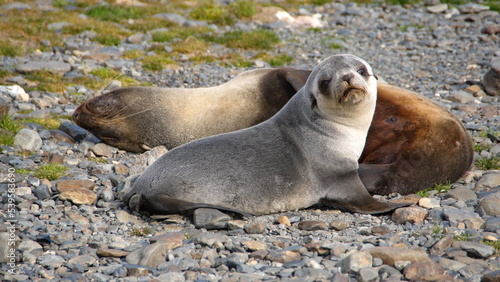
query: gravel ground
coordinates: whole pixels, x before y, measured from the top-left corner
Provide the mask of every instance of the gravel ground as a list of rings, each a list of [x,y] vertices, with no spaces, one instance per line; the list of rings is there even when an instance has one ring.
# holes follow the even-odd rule
[[[210,210],[198,210],[197,218],[211,219],[194,223],[190,219],[174,215],[164,218],[152,218],[131,213],[120,204],[120,193],[138,173],[165,151],[162,147],[138,156],[105,145],[67,121],[57,130],[46,130],[36,124],[28,124],[19,134],[16,147],[3,146],[0,158],[1,183],[0,262],[0,279],[7,281],[83,281],[92,280],[147,281],[268,281],[281,280],[332,281],[500,281],[500,260],[497,241],[500,235],[500,171],[473,169],[446,192],[432,190],[427,197],[411,196],[417,205],[388,215],[374,216],[348,213],[316,207],[295,212],[262,216],[241,220]],[[305,6],[298,12],[303,16],[320,15],[323,27],[314,29],[278,22],[263,25],[276,32],[283,42],[269,54],[288,54],[295,58],[291,65],[312,69],[321,59],[336,53],[354,53],[370,63],[377,74],[389,83],[421,93],[447,108],[461,120],[482,149],[476,152],[475,158],[500,156],[500,144],[493,138],[481,137],[480,132],[500,132],[500,104],[498,96],[488,96],[481,90],[473,87],[489,69],[491,60],[500,56],[500,37],[486,32],[484,28],[500,25],[500,15],[479,5],[467,5],[430,12],[429,7],[439,10],[437,6],[372,6],[333,3],[322,6]],[[81,75],[83,69],[104,66],[113,67],[140,81],[171,87],[196,87],[219,85],[246,69],[222,66],[216,63],[194,64],[179,56],[180,68],[153,73],[143,70],[138,62],[124,59],[121,54],[129,48],[147,49],[149,43],[137,44],[128,43],[95,51],[108,54],[111,59],[101,62],[85,59],[75,51],[91,50],[94,45],[88,32],[67,39],[66,46],[49,52],[14,58],[0,58],[0,69],[16,69],[21,73],[28,69],[45,68],[64,71],[66,76]],[[9,81],[22,87],[0,88],[0,99],[9,105],[13,116],[21,116],[20,110],[35,110],[29,115],[44,117],[51,113],[71,114],[77,105],[56,94],[38,91],[23,92],[24,76],[20,74]],[[14,172],[14,169],[35,169],[48,162],[61,163],[68,168],[66,176],[52,181]],[[217,30],[252,29],[263,24],[240,22]],[[96,94],[83,86],[68,90],[83,93],[81,100]],[[214,53],[232,52],[225,47],[214,45],[209,48]],[[35,150],[35,154],[25,157],[19,148]],[[256,54],[252,51],[238,51],[247,59]],[[257,59],[254,67],[266,67],[265,63]],[[343,46],[340,50],[328,48],[333,43]],[[119,82],[112,82],[109,87],[119,86]]]

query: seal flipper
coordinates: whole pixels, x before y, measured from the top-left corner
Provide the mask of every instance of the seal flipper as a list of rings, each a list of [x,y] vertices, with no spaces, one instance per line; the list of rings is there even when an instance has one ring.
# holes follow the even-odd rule
[[[375,199],[369,194],[360,179],[357,169],[346,174],[335,182],[334,185],[327,194],[325,198],[321,199],[321,203],[326,205],[344,209],[348,211],[353,212],[372,214],[376,214],[388,212],[400,207],[411,205],[408,203],[394,203],[382,202]]]
[[[142,196],[144,200],[143,204],[143,208],[153,214],[176,214],[174,213],[192,214],[196,209],[201,208],[207,208],[216,209],[225,212],[236,214],[244,218],[250,218],[253,216],[251,214],[238,210],[219,206],[201,203],[194,203],[170,197],[166,195],[155,195],[153,199],[147,199],[143,196]]]
[[[295,90],[297,92],[304,86],[311,72],[310,70],[304,70],[289,68],[283,68],[279,70],[283,72],[280,75],[280,77],[284,78]]]

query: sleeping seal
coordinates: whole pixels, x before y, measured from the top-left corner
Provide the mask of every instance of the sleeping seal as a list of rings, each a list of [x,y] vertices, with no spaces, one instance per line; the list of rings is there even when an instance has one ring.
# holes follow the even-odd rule
[[[154,214],[180,213],[203,207],[208,207],[257,215],[302,209],[318,203],[354,212],[369,213],[383,213],[404,205],[377,201],[369,194],[358,175],[358,160],[363,150],[367,133],[374,114],[377,92],[377,83],[371,67],[363,60],[353,55],[334,55],[321,62],[312,72],[305,85],[275,116],[264,122],[246,129],[196,140],[169,151],[155,162],[137,179],[132,188],[123,198],[123,202],[135,211],[145,210]]]

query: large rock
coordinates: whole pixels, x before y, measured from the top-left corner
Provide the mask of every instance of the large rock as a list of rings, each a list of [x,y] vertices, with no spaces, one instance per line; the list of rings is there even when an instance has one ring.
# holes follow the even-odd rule
[[[500,216],[500,192],[496,192],[496,193],[491,194],[482,199],[481,200],[478,207],[478,211],[480,211],[480,213],[485,214],[491,216]]]
[[[166,261],[166,257],[167,253],[170,248],[170,244],[158,243],[154,243],[142,248],[136,249],[126,256],[127,263],[131,264],[135,264],[144,265],[150,267],[155,268]]]
[[[400,208],[395,210],[392,216],[392,218],[395,222],[399,224],[403,224],[407,222],[414,224],[415,223],[421,223],[427,217],[428,213],[429,212],[425,209],[420,207],[407,207],[403,208]]]
[[[23,127],[16,135],[14,139],[14,147],[21,150],[34,151],[35,151],[39,150],[42,146],[42,140],[38,133],[35,131],[30,129],[24,128]]]
[[[494,96],[500,96],[500,58],[493,58],[490,64],[491,68],[484,76],[482,80],[483,85],[487,93],[488,94]]]
[[[369,252],[361,251],[359,252],[355,252],[341,260],[337,265],[341,267],[342,272],[346,273],[350,273],[354,274],[359,273],[360,269],[367,267],[372,267],[372,256]]]
[[[416,262],[423,262],[430,261],[430,259],[424,251],[393,247],[375,247],[367,250],[367,252],[371,254],[374,258],[380,258],[386,265],[394,266],[396,262],[401,261],[408,261],[413,263]]]
[[[404,270],[404,275],[406,279],[411,280],[419,280],[421,279],[425,281],[425,277],[439,276],[444,274],[444,268],[440,264],[432,262],[418,262],[408,265]]]

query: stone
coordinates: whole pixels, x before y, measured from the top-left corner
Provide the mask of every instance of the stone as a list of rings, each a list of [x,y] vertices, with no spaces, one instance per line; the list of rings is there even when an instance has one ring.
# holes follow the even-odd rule
[[[260,242],[252,240],[250,241],[242,241],[241,244],[247,248],[250,251],[266,250],[267,248],[267,244],[264,242]]]
[[[16,135],[14,139],[14,148],[16,148],[20,150],[35,151],[41,149],[42,145],[42,140],[38,133],[35,131],[30,129],[24,128],[23,127]]]
[[[498,232],[496,231],[500,230],[500,217],[491,217],[489,218],[488,218],[484,227],[484,230],[490,232]]]
[[[478,218],[473,218],[465,220],[464,223],[467,229],[482,229],[485,223],[485,221],[480,217],[476,217]]]
[[[343,259],[337,264],[341,269],[343,273],[347,273],[356,274],[360,271],[360,269],[367,267],[372,267],[372,255],[368,252],[362,251],[358,251],[360,252],[355,252],[351,254]]]
[[[471,242],[465,241],[467,242],[461,242],[460,247],[465,251],[466,251],[469,256],[476,258],[487,258],[491,256],[495,253],[495,248],[491,247],[491,246],[476,242]]]
[[[286,216],[281,216],[276,219],[276,223],[286,225],[284,226],[290,227],[291,225],[291,223],[288,217]]]
[[[127,270],[127,276],[130,277],[134,277],[147,276],[149,272],[153,272],[153,269],[150,268],[143,265],[131,264],[126,264],[125,266]]]
[[[483,27],[482,32],[489,35],[494,35],[500,33],[500,24],[487,24]],[[484,77],[483,79],[483,86],[484,84]],[[493,95],[492,93],[492,96],[496,96],[498,95]],[[497,89],[499,88],[495,88],[493,89]]]
[[[269,252],[265,259],[275,262],[285,263],[297,260],[301,260],[302,256],[299,253],[291,251],[279,250],[280,251],[275,251]]]
[[[431,13],[437,14],[445,12],[448,8],[448,5],[446,4],[439,4],[435,5],[426,7],[426,10]]]
[[[483,83],[485,89],[487,94],[493,96],[500,96],[500,58],[496,57],[491,60],[490,65],[490,69],[483,77],[482,83]]]
[[[21,241],[18,246],[17,249],[24,252],[25,251],[30,252],[36,249],[42,249],[42,246],[37,242],[29,239],[25,239]]]
[[[222,246],[226,239],[224,236],[217,234],[213,234],[207,233],[209,234],[203,234],[199,236],[195,239],[195,242],[201,244],[199,245],[206,246],[212,248],[215,246]]]
[[[427,210],[424,209],[419,207],[406,207],[404,208],[400,208],[395,210],[392,216],[392,218],[395,222],[399,224],[403,224],[407,222],[414,224],[415,223],[421,223],[426,218],[428,214]]]
[[[89,190],[93,190],[95,186],[96,186],[94,182],[89,180],[62,180],[56,183],[56,185],[57,191],[61,193],[70,190],[80,188]]]
[[[103,257],[112,257],[119,258],[126,257],[130,252],[125,251],[121,250],[104,248],[99,248],[96,253],[100,256]]]
[[[374,235],[383,235],[389,233],[391,231],[389,226],[384,225],[382,226],[376,226],[371,228],[371,233]]]
[[[116,212],[115,210],[116,217],[119,222],[124,224],[131,223],[132,225],[136,225],[144,223],[138,218],[138,217],[123,210],[117,210]]]
[[[403,273],[406,279],[411,280],[418,280],[422,279],[426,277],[430,277],[444,274],[444,268],[440,264],[433,262],[415,262],[405,267]]]
[[[307,221],[302,221],[298,224],[298,228],[302,230],[309,231],[323,230],[327,230],[329,229],[329,225],[326,222],[317,220],[305,220]]]
[[[349,223],[345,221],[341,220],[332,220],[334,221],[330,222],[330,226],[333,230],[337,231],[341,231],[347,229],[349,227]]]
[[[466,4],[458,6],[458,10],[463,14],[476,13],[489,10],[489,7],[487,6],[482,5],[474,3],[469,3],[467,4]]]
[[[52,254],[48,254],[37,258],[37,262],[41,265],[47,268],[57,268],[63,265],[66,261],[61,256]]]
[[[17,10],[19,11],[32,9],[30,8],[32,7],[28,4],[19,2],[12,2],[14,3],[5,4],[1,6],[1,9],[6,11],[9,10]]]
[[[438,263],[446,269],[450,269],[456,271],[457,271],[467,265],[458,261],[442,257],[440,257]]]
[[[38,186],[33,190],[34,195],[40,200],[44,200],[50,198],[51,194],[51,190],[49,188],[46,184],[42,184]]]
[[[128,254],[125,259],[126,259],[127,263],[131,264],[135,264],[144,265],[150,267],[155,268],[166,261],[167,252],[170,250],[170,246],[168,244],[160,243],[154,243],[142,248],[137,249]]]
[[[463,222],[468,219],[479,217],[477,213],[463,209],[460,209],[452,207],[447,207],[443,209],[443,214],[445,218],[445,219],[453,223],[462,222]]]
[[[491,216],[500,216],[500,192],[496,192],[489,195],[485,197],[479,201],[479,205],[477,209],[483,214],[485,214]]]
[[[18,101],[22,101],[26,102],[30,100],[30,96],[26,93],[24,89],[18,85],[4,86],[0,86],[0,94],[5,94],[9,96]]]
[[[216,209],[204,208],[199,208],[194,211],[193,216],[193,221],[194,225],[198,228],[213,229],[226,229],[227,227],[228,221],[232,219],[231,217],[224,213]]]
[[[500,172],[494,171],[491,172],[485,173],[478,181],[476,184],[474,189],[477,191],[477,190],[486,189],[490,189],[500,184]]]
[[[442,238],[437,242],[433,245],[429,252],[433,255],[442,255],[455,241],[453,237],[451,236],[446,236]]]
[[[180,15],[172,13],[161,13],[153,16],[153,17],[167,20],[168,21],[178,24],[180,26],[184,25],[186,23],[187,19],[184,17]]]
[[[477,200],[477,196],[475,192],[468,188],[463,186],[460,186],[448,191],[445,195],[445,196],[464,202],[473,201]]]
[[[485,274],[482,278],[482,282],[496,282],[500,281],[500,270],[495,270],[497,271],[492,271],[488,273]]]
[[[385,265],[394,266],[397,261],[421,262],[430,261],[430,259],[424,251],[393,247],[389,247],[379,246],[381,247],[376,247],[365,250],[369,253],[375,258],[381,258]]]
[[[459,90],[461,91],[453,91],[446,99],[450,101],[465,104],[469,102],[471,102],[475,100],[475,97],[465,91]]]
[[[87,136],[88,134],[86,130],[76,125],[69,122],[65,122],[61,123],[58,129],[68,134],[74,141],[79,142],[83,141]]]
[[[360,269],[356,276],[357,281],[362,282],[371,282],[378,281],[379,278],[378,269],[370,267],[365,267]]]
[[[16,70],[21,73],[28,73],[38,71],[46,70],[52,73],[63,73],[67,72],[71,70],[71,65],[68,63],[60,61],[28,61],[27,63],[21,64],[16,67]]]
[[[431,198],[423,197],[418,201],[418,205],[424,208],[429,209],[439,208],[440,206],[440,199],[435,198]]]
[[[264,233],[266,229],[266,225],[264,222],[258,221],[253,221],[245,225],[244,229],[247,234],[260,234]]]
[[[80,188],[77,188],[73,189],[67,190],[59,194],[59,198],[62,200],[68,200],[75,204],[82,205],[92,205],[95,203],[97,199],[97,194],[92,191],[86,189]]]
[[[98,157],[103,157],[101,156],[108,157],[112,157],[113,155],[113,153],[109,146],[103,143],[99,143],[90,148],[90,150]]]
[[[168,232],[163,234],[155,236],[154,236],[149,239],[150,243],[160,243],[168,245],[168,248],[172,249],[177,247],[182,246],[185,236],[183,233],[179,232]]]

